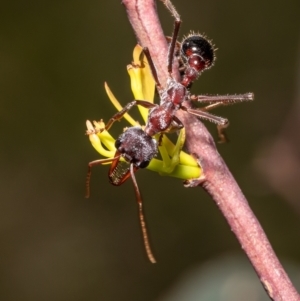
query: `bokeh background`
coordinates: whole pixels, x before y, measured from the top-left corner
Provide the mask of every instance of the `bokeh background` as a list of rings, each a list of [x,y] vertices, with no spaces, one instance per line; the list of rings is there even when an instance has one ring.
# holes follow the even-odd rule
[[[87,162],[99,158],[85,135],[85,119],[106,120],[116,112],[104,92],[103,84],[105,80],[123,105],[133,99],[125,66],[131,62],[132,50],[136,41],[120,1],[43,1],[31,0],[27,1],[5,1],[0,12],[0,112],[1,130],[0,267],[0,300],[56,301],[69,300],[131,300],[268,300],[234,236],[212,200],[200,189],[185,189],[178,179],[164,178],[147,170],[137,172],[137,179],[143,194],[148,225],[158,264],[152,265],[146,260],[141,238],[133,189],[131,181],[118,188],[109,185],[107,177],[107,166],[94,168],[92,178],[91,199],[84,199]],[[299,137],[300,115],[300,65],[299,20],[300,4],[298,0],[277,1],[210,1],[173,1],[183,19],[181,34],[194,30],[205,34],[212,39],[218,48],[216,66],[203,74],[191,90],[195,93],[212,94],[255,93],[255,102],[218,109],[217,114],[229,118],[231,123],[228,132],[231,142],[218,147],[266,232],[276,252],[298,287],[300,283],[300,141]],[[166,34],[172,33],[173,20],[162,4],[158,2],[158,8]],[[127,123],[115,126],[112,132],[117,135]],[[215,137],[215,126],[207,125]]]

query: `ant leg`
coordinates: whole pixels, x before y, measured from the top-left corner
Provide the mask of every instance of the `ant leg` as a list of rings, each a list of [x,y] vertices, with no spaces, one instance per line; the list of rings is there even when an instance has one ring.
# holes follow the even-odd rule
[[[223,126],[228,126],[229,122],[228,123],[228,119],[217,116],[205,111],[206,110],[198,109],[193,109],[182,106],[180,108],[187,112],[198,117],[202,119],[207,120],[218,125]]]
[[[221,95],[223,96],[215,95],[214,96],[198,95],[199,96],[192,95],[189,100],[197,101],[203,104],[205,103],[209,103],[208,105],[202,108],[197,110],[193,109],[187,109],[187,113],[188,112],[201,118],[208,120],[217,124],[218,135],[219,139],[219,143],[227,142],[229,141],[225,132],[225,130],[229,124],[228,120],[221,117],[216,116],[209,113],[207,111],[214,109],[220,106],[224,106],[241,102],[250,101],[254,99],[254,93],[245,93],[247,94],[229,95]]]
[[[180,119],[176,116],[174,114],[173,118],[169,131],[177,131],[183,128],[184,128],[184,126]]]
[[[202,108],[203,110],[207,111],[223,105],[228,105],[241,102],[251,101],[255,98],[253,93],[245,93],[247,94],[229,95],[214,95],[210,96],[204,95],[194,95],[190,96],[190,100],[194,101],[198,101],[198,102],[203,104],[210,103],[206,107]]]
[[[107,123],[104,129],[102,130],[109,130],[115,121],[119,120],[134,106],[139,105],[149,109],[155,107],[156,105],[148,101],[142,100],[134,100],[126,105],[123,109],[112,116]]]
[[[156,85],[157,89],[160,90],[162,89],[161,85],[159,81],[155,66],[154,65],[152,58],[149,51],[148,47],[144,47],[143,50],[143,52],[145,55],[149,64],[150,69],[154,80]]]
[[[182,20],[181,22],[181,20],[180,16],[173,5],[170,0],[161,0],[173,16],[175,18],[173,34],[172,35],[171,41],[169,46],[168,55],[168,65],[167,63],[168,73],[171,74],[172,74],[172,70],[173,60],[174,56],[175,46],[177,42],[178,35]]]
[[[161,0],[163,3],[174,17],[175,19],[180,21],[180,16],[176,10],[174,6],[171,2],[170,0]]]
[[[174,27],[173,34],[171,40],[171,44],[170,42],[168,53],[168,62],[167,69],[168,67],[168,72],[171,76],[172,72],[173,63],[175,47],[177,40],[178,35],[181,23],[180,17],[178,20],[175,16],[176,19],[174,23]]]
[[[207,120],[213,123],[217,124],[218,135],[220,140],[218,141],[221,143],[228,141],[228,140],[226,137],[224,129],[228,127],[229,123],[228,119],[214,115],[201,109],[192,109],[182,106],[181,108],[185,111],[202,119]]]
[[[219,140],[218,142],[221,143],[229,142],[231,140],[229,140],[227,135],[225,129],[228,127],[229,123],[226,125],[217,125],[217,129]]]
[[[225,133],[225,129],[228,127],[229,123],[228,119],[214,115],[205,111],[204,109],[204,111],[201,109],[189,109],[191,108],[182,107],[182,109],[193,115],[194,115],[202,119],[207,120],[213,123],[217,124],[218,136],[220,140],[219,139],[219,143],[229,142]]]
[[[136,198],[138,206],[139,217],[142,234],[145,248],[147,256],[151,263],[156,263],[156,260],[151,249],[149,238],[146,226],[146,223],[143,211],[143,204],[141,194],[138,187],[136,179],[134,173],[134,165],[130,163],[130,172],[133,183],[136,196]]]
[[[120,155],[114,157],[113,158],[103,159],[96,160],[88,163],[88,170],[86,178],[86,193],[85,197],[88,198],[89,198],[90,194],[90,188],[91,172],[92,167],[98,165],[103,165],[101,164],[112,162],[118,159],[119,159]]]

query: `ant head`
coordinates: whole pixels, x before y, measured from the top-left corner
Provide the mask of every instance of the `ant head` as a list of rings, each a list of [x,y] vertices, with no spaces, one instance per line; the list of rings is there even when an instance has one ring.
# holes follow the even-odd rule
[[[130,127],[123,133],[119,136],[115,143],[117,150],[127,162],[132,163],[135,167],[142,168],[147,167],[152,158],[156,156],[158,152],[158,148],[156,140],[150,136],[149,136],[139,127]]]
[[[195,69],[199,73],[211,67],[214,62],[215,57],[214,54],[214,49],[213,44],[202,35],[193,33],[184,39],[181,45],[181,53],[183,58],[189,66]]]

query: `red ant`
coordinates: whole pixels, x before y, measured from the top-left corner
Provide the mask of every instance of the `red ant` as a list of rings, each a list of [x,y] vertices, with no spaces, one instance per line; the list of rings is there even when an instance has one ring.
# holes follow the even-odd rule
[[[240,95],[212,96],[200,95],[196,96],[190,94],[189,88],[204,70],[208,69],[214,64],[214,49],[212,43],[202,36],[197,34],[192,34],[185,38],[181,44],[180,50],[182,62],[184,66],[182,69],[182,76],[180,81],[175,80],[172,75],[172,69],[174,54],[177,50],[178,44],[177,39],[179,30],[181,23],[180,17],[176,10],[169,0],[162,0],[175,19],[174,31],[169,45],[168,60],[167,69],[168,67],[169,78],[165,87],[161,86],[148,48],[144,46],[143,51],[148,61],[156,86],[160,99],[160,104],[158,105],[145,100],[135,100],[129,103],[120,111],[110,118],[105,127],[98,131],[109,130],[114,122],[121,119],[133,106],[139,105],[149,109],[148,119],[144,128],[136,127],[131,127],[119,136],[115,143],[116,151],[114,158],[96,160],[89,163],[86,184],[87,182],[87,191],[86,196],[89,197],[89,186],[91,174],[91,168],[96,165],[110,162],[112,163],[109,170],[109,180],[111,184],[118,186],[122,184],[131,176],[133,183],[139,210],[139,216],[146,252],[149,259],[154,264],[156,261],[150,247],[142,205],[142,199],[134,173],[140,168],[145,168],[158,153],[158,143],[153,137],[158,134],[163,135],[164,133],[183,128],[183,124],[175,115],[178,110],[183,110],[191,114],[206,120],[216,123],[218,127],[219,137],[224,141],[223,129],[229,125],[228,120],[211,114],[207,111],[219,106],[239,102],[249,101],[253,100],[253,94],[249,93]],[[187,108],[183,104],[184,101],[197,101],[201,103],[207,104],[204,108],[198,109]],[[97,130],[89,130],[86,134],[91,134],[97,132]],[[119,159],[123,158],[129,165],[124,162]]]

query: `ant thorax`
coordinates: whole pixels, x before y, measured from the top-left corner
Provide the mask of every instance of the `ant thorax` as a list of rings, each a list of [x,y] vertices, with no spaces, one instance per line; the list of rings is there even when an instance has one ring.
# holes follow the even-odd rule
[[[157,134],[162,133],[168,132],[174,128],[174,118],[175,114],[181,107],[182,102],[186,99],[188,92],[185,86],[178,82],[170,76],[167,82],[167,85],[165,89],[160,89],[158,90],[160,98],[160,105],[156,106],[149,111],[148,118],[146,125],[144,130],[148,135],[153,136]],[[179,128],[176,122],[175,128],[178,129],[183,127],[180,124]]]
[[[175,106],[173,102],[169,101],[165,101],[162,105],[157,106],[150,110],[145,128],[145,133],[150,136],[153,136],[157,134],[163,133],[168,131],[173,121],[173,116],[174,112],[180,107]]]
[[[180,106],[185,99],[187,94],[187,88],[181,83],[177,81],[171,76],[167,79],[167,83],[166,88],[159,92],[162,105],[165,102],[170,102],[174,103],[175,107],[181,108],[180,107]]]

